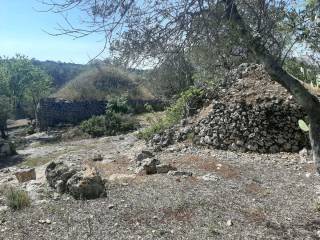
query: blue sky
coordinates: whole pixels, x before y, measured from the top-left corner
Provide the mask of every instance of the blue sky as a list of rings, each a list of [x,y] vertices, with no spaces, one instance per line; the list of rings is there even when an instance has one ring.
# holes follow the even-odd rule
[[[75,40],[67,36],[61,36],[57,37],[48,35],[44,30],[53,33],[58,23],[63,23],[64,21],[60,15],[46,12],[39,12],[34,9],[42,10],[47,9],[36,0],[1,0],[0,13],[0,56],[13,56],[17,53],[24,54],[31,58],[35,58],[41,60],[51,60],[67,62],[82,63],[86,63],[97,54],[103,45],[102,36],[92,36]],[[79,12],[75,12],[73,16],[77,17],[79,16]]]

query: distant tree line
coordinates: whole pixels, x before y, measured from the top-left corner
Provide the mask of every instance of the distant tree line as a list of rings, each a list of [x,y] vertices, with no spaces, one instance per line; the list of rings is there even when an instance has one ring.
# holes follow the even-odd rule
[[[52,78],[47,73],[37,66],[34,65],[31,60],[26,57],[21,55],[18,55],[12,58],[1,58],[0,61],[0,129],[1,137],[5,138],[6,136],[7,119],[10,117],[18,118],[23,117],[37,118],[37,113],[36,109],[40,99],[52,93]]]

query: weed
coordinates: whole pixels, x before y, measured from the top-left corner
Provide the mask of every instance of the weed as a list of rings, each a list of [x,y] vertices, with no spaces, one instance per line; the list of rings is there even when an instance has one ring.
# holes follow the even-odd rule
[[[20,210],[24,208],[29,207],[31,203],[31,201],[27,193],[28,192],[11,187],[9,187],[6,191],[5,195],[7,203],[7,204],[11,209],[16,210]]]
[[[188,106],[192,100],[196,97],[200,97],[203,93],[203,91],[197,88],[192,87],[181,94],[175,104],[170,107],[165,111],[165,115],[163,118],[159,119],[155,122],[149,127],[139,132],[138,137],[142,138],[146,140],[150,139],[154,134],[159,133],[171,127],[179,122],[180,120],[189,115],[189,110]]]

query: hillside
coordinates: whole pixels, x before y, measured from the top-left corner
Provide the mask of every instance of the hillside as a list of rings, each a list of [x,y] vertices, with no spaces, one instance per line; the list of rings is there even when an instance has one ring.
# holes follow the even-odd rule
[[[53,96],[59,98],[70,100],[103,100],[114,97],[122,96],[126,96],[130,99],[142,99],[146,100],[154,98],[153,94],[142,84],[137,74],[127,72],[124,70],[109,66],[109,67],[97,65],[91,67],[86,71],[83,72],[69,82]]]
[[[71,63],[60,62],[50,61],[49,60],[45,61],[41,61],[34,59],[33,58],[32,63],[35,65],[39,67],[51,76],[53,80],[53,83],[56,88],[60,88],[61,87],[74,78],[87,68],[87,66],[86,65]]]

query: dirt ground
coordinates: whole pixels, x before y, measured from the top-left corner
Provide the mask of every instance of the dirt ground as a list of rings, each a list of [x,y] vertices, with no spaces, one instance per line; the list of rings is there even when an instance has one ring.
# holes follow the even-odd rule
[[[269,155],[238,153],[198,148],[187,143],[177,144],[157,153],[156,157],[163,163],[170,163],[182,171],[193,172],[192,177],[178,177],[159,174],[144,176],[135,175],[131,169],[135,156],[146,147],[144,142],[136,138],[134,134],[120,136],[49,143],[34,142],[18,152],[22,157],[20,165],[8,166],[0,170],[1,184],[18,184],[13,176],[15,169],[24,164],[36,166],[38,179],[30,185],[23,186],[31,193],[35,191],[32,207],[19,211],[12,211],[0,206],[0,239],[6,240],[83,239],[236,239],[320,239],[320,177],[315,174],[313,162],[299,158],[299,154],[284,153]],[[45,167],[48,162],[58,158],[80,163],[86,162],[96,166],[104,178],[108,179],[108,193],[106,198],[87,201],[77,201],[66,195],[61,196],[53,192],[46,184],[44,174]],[[89,162],[90,156],[97,153],[101,154],[104,158],[102,162]],[[4,204],[3,196],[0,196],[0,205]]]

